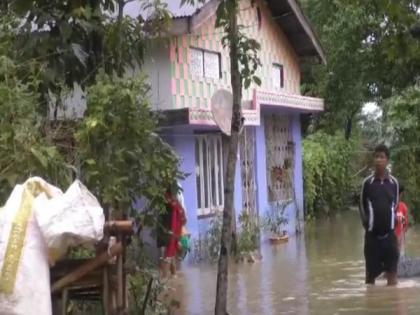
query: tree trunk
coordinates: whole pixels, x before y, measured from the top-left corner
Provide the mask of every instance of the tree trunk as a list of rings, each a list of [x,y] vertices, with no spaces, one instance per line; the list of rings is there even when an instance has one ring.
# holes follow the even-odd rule
[[[1,4],[0,5],[2,12],[8,12],[9,6],[9,4],[7,0],[3,0]]]
[[[346,119],[345,135],[345,139],[348,140],[350,139],[352,132],[353,118],[351,116]]]
[[[232,223],[235,218],[233,217],[234,213],[234,186],[239,137],[239,133],[242,123],[241,109],[242,93],[242,83],[239,69],[238,50],[238,35],[237,12],[237,5],[235,5],[235,12],[231,12],[230,19],[229,37],[230,59],[231,81],[233,97],[233,106],[231,128],[231,135],[228,141],[228,153],[224,199],[225,203],[224,207],[220,254],[218,265],[217,284],[215,311],[215,315],[227,315],[228,267],[231,246],[233,233]]]
[[[118,0],[118,12],[117,23],[118,31],[119,35],[117,39],[117,50],[116,63],[117,61],[116,68],[117,74],[120,78],[121,77],[123,76],[123,72],[124,70],[122,64],[122,41],[123,37],[122,32],[122,24],[124,16],[123,15],[124,8],[125,4],[124,0]]]

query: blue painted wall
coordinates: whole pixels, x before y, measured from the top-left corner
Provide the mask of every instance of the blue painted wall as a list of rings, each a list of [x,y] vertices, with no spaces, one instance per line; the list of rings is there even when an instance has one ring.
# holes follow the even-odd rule
[[[197,194],[195,174],[195,139],[192,129],[182,128],[172,128],[171,134],[165,137],[173,147],[180,159],[180,170],[188,175],[185,179],[180,182],[183,192],[185,206],[187,214],[187,229],[195,236],[198,232],[197,205]]]
[[[266,164],[265,116],[275,113],[286,114],[292,116],[292,133],[295,144],[295,163],[294,178],[296,197],[296,204],[289,206],[286,210],[285,214],[289,221],[286,229],[290,235],[295,234],[297,224],[296,217],[296,211],[300,211],[298,217],[303,218],[303,196],[302,143],[299,112],[288,110],[281,110],[268,107],[265,107],[262,113],[260,126],[255,127],[256,141],[255,163],[256,169],[257,197],[257,206],[260,217],[264,217],[271,206],[268,201],[268,194]],[[197,214],[197,193],[195,175],[195,143],[194,132],[193,128],[181,127],[172,129],[164,137],[173,147],[179,156],[181,161],[180,167],[182,171],[190,175],[184,180],[181,183],[183,190],[188,222],[187,227],[195,239],[199,237],[199,235],[204,236],[209,226],[211,218],[198,219]],[[242,209],[242,191],[240,166],[240,161],[238,158],[235,179],[235,197],[234,202],[237,221]],[[299,224],[302,228],[304,224]]]
[[[187,213],[187,228],[192,235],[197,236],[206,232],[209,226],[210,218],[203,218],[199,219],[197,216],[197,191],[195,173],[195,145],[194,130],[190,128],[172,128],[170,132],[165,133],[163,137],[173,148],[180,158],[180,168],[182,172],[189,174],[186,179],[180,182],[183,191],[185,206]],[[234,203],[237,219],[242,209],[242,193],[241,184],[240,163],[237,161],[235,180],[235,196]]]
[[[261,125],[256,127],[256,143],[257,187],[258,185],[257,194],[258,205],[260,217],[264,217],[273,205],[268,202],[268,189],[267,184],[266,161],[265,123],[265,119],[266,115],[279,114],[289,115],[292,120],[292,136],[295,143],[295,160],[294,179],[296,203],[289,205],[285,211],[285,216],[288,220],[288,224],[285,228],[290,235],[295,235],[297,227],[303,228],[303,181],[302,158],[302,142],[300,120],[300,116],[298,112],[286,109],[280,110],[277,108],[266,106],[263,110],[261,117]],[[296,218],[301,218],[299,223]]]
[[[293,137],[295,144],[295,178],[294,178],[296,197],[296,201],[299,213],[299,217],[302,222],[304,215],[304,200],[303,177],[303,153],[302,140],[301,127],[300,114],[295,114],[293,117]],[[300,225],[303,227],[303,224]]]

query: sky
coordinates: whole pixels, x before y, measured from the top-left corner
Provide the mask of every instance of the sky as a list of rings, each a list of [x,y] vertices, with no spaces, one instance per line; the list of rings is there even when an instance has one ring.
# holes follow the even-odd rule
[[[377,104],[373,102],[368,102],[370,103],[365,103],[365,104],[362,109],[362,114],[365,115],[373,115],[377,116],[374,118],[377,118],[381,116],[381,110],[377,105]]]
[[[161,0],[162,3],[166,3],[169,10],[173,16],[178,17],[178,16],[191,15],[196,11],[196,9],[201,7],[202,5],[201,3],[197,3],[194,5],[183,5],[181,8],[181,0]],[[142,4],[147,3],[154,2],[150,0],[148,1],[134,1],[130,2],[125,6],[124,11],[128,15],[133,17],[137,17],[142,10]]]

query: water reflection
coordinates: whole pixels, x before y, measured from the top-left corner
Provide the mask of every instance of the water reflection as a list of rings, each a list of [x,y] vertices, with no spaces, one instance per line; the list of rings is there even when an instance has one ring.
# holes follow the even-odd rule
[[[400,315],[420,313],[420,279],[402,279],[396,288],[385,287],[385,280],[379,280],[376,287],[364,286],[363,233],[356,213],[349,212],[332,220],[307,226],[305,237],[292,238],[287,244],[273,246],[268,244],[262,246],[263,261],[252,264],[234,264],[230,267],[229,310],[230,314],[368,314],[396,314]],[[186,267],[176,281],[176,292],[182,293],[180,314],[213,314],[216,282],[216,268],[209,266]],[[414,256],[420,255],[420,246],[416,246],[420,240],[420,231],[412,229],[408,236],[407,253]]]

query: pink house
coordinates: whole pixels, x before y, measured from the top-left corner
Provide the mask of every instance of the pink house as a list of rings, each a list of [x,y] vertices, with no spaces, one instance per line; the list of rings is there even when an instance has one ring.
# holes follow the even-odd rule
[[[257,73],[262,82],[261,86],[253,85],[243,91],[243,113],[245,120],[245,127],[241,137],[235,188],[235,204],[237,216],[243,211],[254,212],[261,216],[277,204],[289,204],[285,212],[288,222],[287,229],[291,235],[300,226],[303,215],[302,159],[300,114],[323,111],[323,100],[304,96],[300,94],[301,74],[300,63],[303,58],[311,58],[325,63],[325,56],[313,31],[296,0],[256,0],[253,6],[249,0],[243,0],[241,4],[240,21],[246,34],[261,43],[260,58],[262,64]],[[210,102],[212,95],[219,89],[230,89],[229,53],[222,45],[223,30],[214,28],[218,0],[208,0],[204,5],[179,7],[180,0],[167,2],[173,14],[170,41],[166,44],[157,45],[146,59],[145,66],[151,83],[153,108],[163,113],[162,133],[181,158],[181,170],[190,175],[181,183],[184,193],[185,206],[188,214],[188,226],[195,239],[202,239],[205,235],[210,218],[223,208],[225,145],[224,136],[213,118]]]

